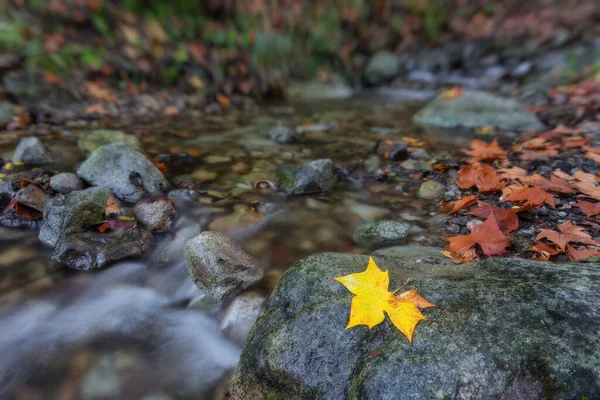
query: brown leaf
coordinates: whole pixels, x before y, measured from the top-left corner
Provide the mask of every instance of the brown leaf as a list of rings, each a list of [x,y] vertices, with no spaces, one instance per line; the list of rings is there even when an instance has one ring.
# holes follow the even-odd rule
[[[569,245],[567,247],[567,252],[571,261],[576,261],[574,262],[586,260],[592,257],[600,258],[600,251],[596,249],[585,248],[581,249],[577,249]]]
[[[108,216],[112,214],[119,214],[120,212],[120,204],[118,200],[112,196],[108,196],[110,197],[107,197],[107,206],[105,210],[105,215]]]
[[[564,251],[569,243],[576,243],[587,244],[596,246],[600,246],[600,243],[593,240],[589,234],[585,232],[584,228],[574,225],[569,220],[557,226],[559,227],[559,231],[544,229],[539,233],[535,240],[545,239],[557,245],[560,249]]]
[[[580,209],[587,217],[598,215],[600,214],[600,202],[595,203],[587,202],[580,200],[579,200],[575,206],[580,208]]]
[[[460,169],[457,174],[456,182],[459,187],[463,189],[468,189],[475,185],[480,192],[500,191],[506,185],[501,181],[495,169],[487,164],[475,163],[470,166],[465,166]]]
[[[528,187],[516,185],[512,185],[505,188],[502,192],[503,202],[510,201],[521,204],[526,208],[535,208],[547,203],[551,208],[555,208],[554,198],[551,194],[540,188],[534,187]]]
[[[480,224],[473,226],[470,235],[461,235],[447,238],[450,244],[448,250],[459,255],[463,255],[473,248],[475,245],[479,245],[484,254],[488,256],[494,255],[498,255],[506,253],[506,248],[510,246],[510,242],[509,238],[505,236],[500,229],[494,215],[491,213],[487,220]]]
[[[472,210],[467,214],[476,216],[480,218],[488,218],[492,214],[497,222],[500,230],[506,234],[517,229],[519,225],[518,221],[517,211],[513,209],[508,209],[480,202],[479,207]]]
[[[463,152],[471,156],[473,161],[497,160],[505,158],[507,156],[507,152],[501,148],[498,144],[497,139],[494,139],[492,143],[488,144],[487,142],[477,139],[474,139],[470,144],[472,150],[463,150]]]
[[[461,199],[454,202],[442,202],[441,206],[441,210],[446,213],[451,214],[455,213],[461,209],[469,207],[477,202],[477,196],[466,196]]]

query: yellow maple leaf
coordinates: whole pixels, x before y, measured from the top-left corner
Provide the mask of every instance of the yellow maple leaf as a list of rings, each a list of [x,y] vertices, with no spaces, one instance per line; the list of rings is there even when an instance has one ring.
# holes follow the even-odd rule
[[[381,271],[371,256],[366,271],[333,278],[344,285],[349,291],[355,295],[352,300],[349,322],[346,329],[359,325],[366,325],[370,329],[384,321],[386,313],[392,322],[408,339],[412,344],[412,337],[417,324],[422,320],[426,319],[419,309],[435,306],[419,295],[417,290],[411,290],[398,295],[388,291],[389,283],[389,276],[388,271]]]

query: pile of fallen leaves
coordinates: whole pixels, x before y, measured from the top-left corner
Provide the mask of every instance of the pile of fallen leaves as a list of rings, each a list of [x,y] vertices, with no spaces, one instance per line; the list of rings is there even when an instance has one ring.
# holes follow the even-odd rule
[[[566,258],[572,261],[580,261],[600,257],[600,228],[600,177],[598,173],[600,162],[599,138],[584,129],[571,129],[561,125],[554,129],[539,133],[525,133],[511,149],[503,149],[496,140],[489,144],[481,140],[472,141],[470,150],[463,151],[469,156],[466,164],[457,172],[455,182],[464,195],[458,201],[442,203],[441,210],[454,216],[467,215],[479,218],[469,221],[470,233],[446,238],[451,245],[442,252],[458,264],[488,256],[507,255],[543,261]],[[527,236],[531,236],[531,242],[527,244]]]

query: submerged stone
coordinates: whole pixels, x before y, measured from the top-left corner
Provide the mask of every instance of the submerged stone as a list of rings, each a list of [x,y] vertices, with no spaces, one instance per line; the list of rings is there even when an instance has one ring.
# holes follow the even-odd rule
[[[413,116],[414,121],[420,124],[446,128],[465,127],[472,128],[490,126],[502,129],[523,131],[528,130],[542,130],[544,126],[535,115],[526,110],[518,103],[512,99],[499,97],[485,92],[470,90],[466,90],[455,98],[445,98],[438,96]]]
[[[98,232],[86,232],[67,236],[59,241],[56,247],[52,259],[74,269],[87,270],[101,268],[111,263],[124,259],[141,257],[146,249],[152,241],[152,234],[145,230],[141,229],[123,229],[114,231],[102,233]]]
[[[162,195],[162,189],[168,185],[162,173],[142,154],[132,149],[123,143],[114,143],[97,148],[77,170],[77,174],[92,185],[104,187],[110,189],[115,196],[121,200],[133,203],[138,201],[146,193],[158,196]]]
[[[174,203],[167,199],[159,199],[152,202],[141,202],[136,205],[133,210],[135,217],[145,228],[151,232],[167,232],[171,230],[171,227],[176,217],[176,211]]]
[[[263,270],[255,259],[249,255],[231,239],[223,233],[206,231],[186,243],[185,250],[186,265],[192,279],[198,288],[204,292],[211,301],[218,302],[230,296],[237,294],[262,278]]]
[[[87,153],[91,153],[98,149],[98,148],[107,144],[122,142],[129,147],[137,151],[144,151],[140,141],[136,136],[128,134],[118,130],[94,130],[92,131],[82,133],[78,140],[78,145],[81,150]]]
[[[346,330],[353,294],[332,278],[362,271],[366,268],[369,256],[332,253],[316,254],[294,264],[283,276],[250,334],[243,351],[239,366],[230,388],[230,395],[235,399],[296,399],[319,398],[334,400],[351,399],[418,399],[471,398],[526,399],[551,397],[556,399],[593,398],[600,397],[600,336],[597,329],[600,316],[600,270],[597,264],[573,263],[564,264],[515,259],[494,258],[479,262],[457,265],[441,256],[439,249],[414,246],[382,249],[373,255],[380,268],[390,272],[390,289],[394,290],[411,278],[419,293],[437,306],[422,311],[427,319],[418,324],[411,344],[387,319],[371,329],[360,326]]]
[[[434,200],[442,197],[445,191],[444,186],[440,183],[434,180],[428,180],[430,181],[423,182],[419,188],[418,197],[427,200]]]
[[[355,230],[353,238],[361,247],[374,248],[396,244],[408,235],[410,227],[408,224],[388,220],[386,221],[379,221],[374,223],[361,226]]]
[[[299,166],[283,166],[278,170],[278,174],[280,181],[280,186],[286,193],[291,195],[315,193],[328,192],[333,189],[337,181],[337,176],[334,163],[329,159],[318,159]]]
[[[13,162],[22,162],[26,164],[38,165],[49,164],[53,163],[54,161],[49,151],[43,143],[37,137],[29,137],[21,140],[17,146],[13,156]]]

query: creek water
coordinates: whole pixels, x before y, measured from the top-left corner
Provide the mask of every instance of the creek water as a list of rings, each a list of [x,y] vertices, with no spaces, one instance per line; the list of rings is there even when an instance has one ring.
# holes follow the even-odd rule
[[[186,272],[182,247],[188,237],[207,229],[227,232],[261,263],[267,274],[257,288],[267,296],[285,269],[298,259],[320,251],[370,252],[355,245],[351,233],[361,224],[386,219],[405,221],[413,226],[406,242],[432,244],[439,240],[431,233],[437,204],[418,199],[415,195],[424,174],[428,173],[431,160],[390,161],[374,150],[380,140],[408,142],[410,149],[422,149],[436,158],[469,140],[461,135],[426,133],[411,124],[411,116],[420,104],[391,98],[361,97],[354,99],[302,104],[269,105],[256,110],[214,116],[153,119],[127,118],[112,127],[139,136],[148,155],[167,164],[169,177],[180,189],[174,196],[179,216],[172,233],[157,236],[149,254],[140,260],[124,261],[97,272],[69,271],[51,261],[51,250],[41,247],[35,230],[0,228],[0,399],[213,399],[230,371],[235,368],[243,342],[229,340],[217,327],[226,306],[207,306]],[[330,157],[340,169],[341,178],[333,193],[302,196],[285,196],[275,190],[277,166],[310,161]],[[45,140],[56,154],[62,154],[60,171],[72,171],[83,158],[75,142],[82,128],[61,127]],[[299,143],[278,144],[269,139],[268,129],[280,123],[301,132]],[[4,144],[5,159],[9,159],[16,142]]]

